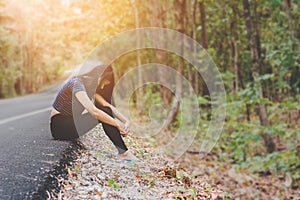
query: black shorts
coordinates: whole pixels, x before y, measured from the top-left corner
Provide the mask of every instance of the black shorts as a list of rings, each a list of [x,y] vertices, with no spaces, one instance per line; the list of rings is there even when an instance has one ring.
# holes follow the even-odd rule
[[[71,116],[66,116],[59,114],[58,114],[51,117],[50,126],[51,133],[54,139],[61,140],[74,140],[78,138],[79,136],[77,131],[76,128],[73,117]]]
[[[55,115],[51,117],[50,126],[51,133],[54,139],[63,140],[74,140],[78,138],[88,132],[96,126],[99,122],[92,116],[88,113],[82,115],[81,114],[76,116],[75,121],[73,116],[68,116],[60,114]],[[75,124],[76,121],[76,126]]]

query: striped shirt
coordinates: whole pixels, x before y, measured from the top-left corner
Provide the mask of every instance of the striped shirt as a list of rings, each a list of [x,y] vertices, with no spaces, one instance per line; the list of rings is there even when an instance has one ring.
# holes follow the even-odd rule
[[[52,105],[55,109],[61,113],[62,115],[71,116],[73,115],[72,108],[73,102],[73,98],[77,101],[78,101],[77,98],[74,98],[75,93],[81,91],[86,91],[85,87],[80,78],[76,77],[73,77],[66,82],[60,90],[57,96]]]

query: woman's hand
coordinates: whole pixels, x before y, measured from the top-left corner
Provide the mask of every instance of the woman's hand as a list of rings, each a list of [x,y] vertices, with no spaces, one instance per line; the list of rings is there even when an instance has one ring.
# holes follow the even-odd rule
[[[128,134],[128,132],[125,132],[124,128],[119,124],[115,127],[120,131],[120,134],[124,137],[126,137]]]
[[[129,134],[130,130],[130,122],[127,120],[124,125],[124,129],[123,130],[125,131],[121,132],[120,130],[121,135],[124,137],[125,137]]]
[[[129,134],[130,130],[130,122],[127,120],[124,125],[124,128],[122,128],[122,132],[119,128],[120,131],[120,134],[124,137],[125,137]]]
[[[130,131],[130,121],[127,120],[125,123],[124,128],[125,133],[127,133],[127,135]]]

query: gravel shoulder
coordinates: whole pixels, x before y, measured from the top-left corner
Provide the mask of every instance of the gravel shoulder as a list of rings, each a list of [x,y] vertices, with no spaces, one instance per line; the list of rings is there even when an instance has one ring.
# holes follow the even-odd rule
[[[213,187],[206,182],[189,174],[184,168],[180,168],[178,163],[169,160],[163,159],[161,155],[155,153],[151,147],[144,146],[141,140],[131,136],[125,137],[125,142],[128,146],[130,150],[134,152],[136,156],[142,160],[141,162],[132,164],[124,163],[117,158],[115,148],[104,133],[101,124],[80,139],[84,147],[81,151],[79,156],[70,165],[66,167],[67,173],[67,177],[57,177],[61,189],[59,192],[55,191],[49,191],[49,199],[91,199],[95,200],[100,199],[231,199],[229,194],[226,193],[219,188]]]

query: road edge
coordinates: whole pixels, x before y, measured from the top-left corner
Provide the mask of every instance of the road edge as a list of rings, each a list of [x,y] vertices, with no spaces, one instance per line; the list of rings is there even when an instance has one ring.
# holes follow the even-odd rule
[[[61,178],[63,179],[67,178],[68,174],[67,167],[71,165],[74,160],[78,157],[85,148],[85,146],[81,143],[79,139],[75,141],[71,141],[69,145],[63,152],[61,158],[57,164],[53,166],[51,170],[47,173],[39,184],[39,186],[35,190],[28,193],[25,198],[26,199],[34,200],[49,199],[53,198],[52,196],[48,196],[54,193],[59,193],[61,189],[61,187],[59,183],[59,179]]]

